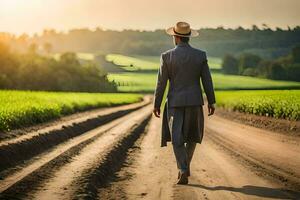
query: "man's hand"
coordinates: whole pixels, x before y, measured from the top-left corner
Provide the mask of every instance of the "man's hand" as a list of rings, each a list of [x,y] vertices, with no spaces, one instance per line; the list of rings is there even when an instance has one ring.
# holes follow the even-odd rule
[[[153,114],[158,118],[160,118],[160,108],[154,108],[153,110]]]
[[[215,107],[214,104],[208,104],[208,116],[209,116],[213,115],[215,111]]]

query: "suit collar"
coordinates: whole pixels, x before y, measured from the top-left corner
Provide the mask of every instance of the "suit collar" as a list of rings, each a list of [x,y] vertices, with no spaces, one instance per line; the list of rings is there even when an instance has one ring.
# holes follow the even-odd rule
[[[187,43],[181,42],[177,44],[176,47],[189,47],[191,46]]]

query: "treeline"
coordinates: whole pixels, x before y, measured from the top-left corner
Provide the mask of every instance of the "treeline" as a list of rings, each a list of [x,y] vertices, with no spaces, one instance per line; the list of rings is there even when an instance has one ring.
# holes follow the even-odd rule
[[[100,70],[100,68],[91,62],[81,64],[77,58],[75,53],[63,53],[58,60],[48,56],[39,55],[35,52],[36,48],[31,45],[27,52],[21,54],[12,52],[8,46],[0,42],[0,89],[36,90],[55,91],[69,91],[92,92],[111,92],[116,91],[116,84],[108,81],[105,73]]]
[[[257,55],[248,53],[243,54],[238,57],[228,54],[223,58],[222,69],[223,73],[236,75],[255,76],[260,77],[277,80],[281,80],[300,81],[300,45],[292,49],[291,53],[286,56],[280,57],[276,59],[270,60],[264,59]]]
[[[66,33],[58,32],[54,30],[46,30],[40,35],[37,34],[31,37],[25,34],[18,37],[13,35],[4,33],[0,34],[0,39],[7,41],[16,49],[21,51],[28,48],[31,44],[37,44],[37,46],[42,47],[46,44],[51,44],[52,48],[48,49],[54,52],[65,52],[71,50],[77,52],[89,52],[93,53],[97,52],[104,53],[118,53],[130,55],[134,54],[151,55],[159,55],[161,52],[173,47],[172,38],[166,35],[164,30],[148,31],[127,30],[119,31],[105,30],[98,28],[94,30],[86,29],[74,29]],[[237,55],[244,53],[253,53],[265,58],[273,58],[285,55],[294,47],[300,43],[300,26],[283,30],[279,28],[275,30],[270,29],[266,24],[260,29],[255,25],[250,29],[245,29],[241,27],[234,29],[226,29],[222,27],[211,29],[212,28],[199,29],[200,37],[192,38],[191,43],[196,47],[206,50],[209,56],[223,57],[226,53]]]

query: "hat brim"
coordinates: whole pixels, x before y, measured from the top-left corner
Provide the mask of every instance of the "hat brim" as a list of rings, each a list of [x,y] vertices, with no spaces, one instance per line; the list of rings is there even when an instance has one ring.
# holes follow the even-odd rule
[[[178,34],[174,32],[174,27],[169,27],[171,28],[166,29],[166,33],[169,35],[173,36],[177,35],[175,36],[186,37],[196,37],[200,34],[195,30],[191,29],[191,34],[189,35],[184,35]]]

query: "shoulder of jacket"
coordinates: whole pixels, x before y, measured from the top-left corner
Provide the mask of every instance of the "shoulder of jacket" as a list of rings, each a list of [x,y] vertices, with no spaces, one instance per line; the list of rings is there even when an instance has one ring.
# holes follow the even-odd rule
[[[169,54],[175,50],[175,48],[171,48],[173,49],[170,49],[160,54],[163,56],[169,55]]]
[[[200,54],[202,55],[206,55],[206,51],[204,51],[204,50],[192,47],[194,50],[195,51]]]

